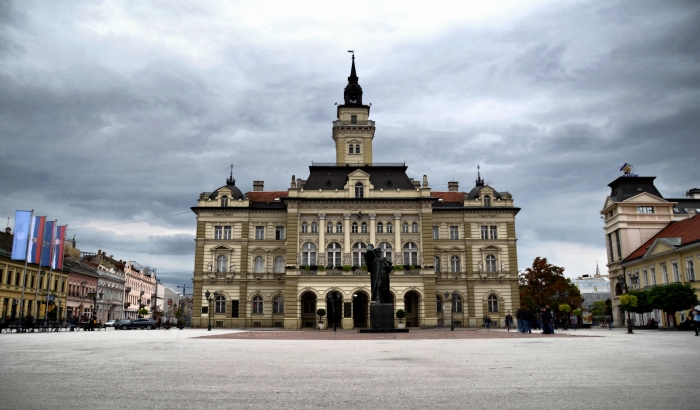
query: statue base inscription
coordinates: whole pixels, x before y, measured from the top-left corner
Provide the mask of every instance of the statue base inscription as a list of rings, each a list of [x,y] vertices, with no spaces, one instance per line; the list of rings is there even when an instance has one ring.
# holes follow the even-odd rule
[[[360,329],[359,333],[390,333],[388,332],[404,333],[408,332],[408,329],[394,329],[394,317],[393,304],[375,304],[370,305],[370,329]]]

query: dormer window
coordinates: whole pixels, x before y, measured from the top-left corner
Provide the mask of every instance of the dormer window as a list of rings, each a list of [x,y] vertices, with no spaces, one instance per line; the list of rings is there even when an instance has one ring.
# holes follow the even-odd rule
[[[484,197],[484,206],[486,207],[490,207],[491,205],[491,200],[490,196],[486,195]]]
[[[355,197],[358,198],[363,198],[364,196],[364,187],[362,183],[357,183],[355,186]]]
[[[351,115],[351,124],[357,124],[357,115]]]
[[[221,206],[223,207],[227,207],[228,205],[228,198],[227,196],[223,196],[221,199]]]

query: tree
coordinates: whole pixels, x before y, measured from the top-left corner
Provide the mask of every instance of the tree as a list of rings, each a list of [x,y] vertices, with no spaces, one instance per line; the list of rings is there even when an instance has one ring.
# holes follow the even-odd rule
[[[642,290],[630,290],[627,294],[635,296],[637,300],[636,302],[636,306],[632,307],[629,311],[635,313],[640,313],[638,314],[650,312],[654,309],[649,302],[649,292]]]
[[[593,316],[600,316],[605,314],[606,309],[606,305],[605,301],[599,300],[594,302],[593,301],[591,308],[591,312]]]
[[[532,267],[526,269],[524,274],[520,278],[520,292],[521,306],[533,310],[549,305],[557,311],[560,304],[566,304],[573,308],[580,307],[583,299],[578,288],[567,278],[563,276],[564,268],[553,265],[548,263],[546,258],[537,257],[533,262]],[[568,296],[563,296],[566,291]]]
[[[563,303],[565,304],[560,304],[558,307],[560,312],[564,313],[568,313],[571,311],[571,307],[567,304]]]
[[[635,308],[636,308],[638,304],[637,297],[628,293],[621,296],[620,297],[620,304],[621,308],[625,311],[631,311]]]
[[[146,316],[148,313],[148,309],[143,308],[138,311],[139,316],[142,317]]]
[[[666,314],[673,315],[673,325],[676,326],[675,313],[682,310],[690,308],[698,304],[698,299],[694,289],[690,285],[674,284],[654,287],[649,292],[649,301],[652,307],[664,311]]]

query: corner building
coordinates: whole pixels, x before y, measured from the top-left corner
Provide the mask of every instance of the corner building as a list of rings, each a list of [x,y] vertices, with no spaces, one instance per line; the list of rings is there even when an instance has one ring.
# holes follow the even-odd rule
[[[306,180],[292,176],[289,189],[284,191],[264,191],[264,181],[253,181],[253,192],[241,193],[231,174],[225,185],[214,191],[202,193],[193,211],[198,217],[195,249],[193,327],[207,327],[209,319],[214,327],[282,327],[289,329],[313,327],[318,320],[315,311],[322,307],[328,312],[327,323],[333,320],[343,329],[369,326],[370,285],[362,254],[370,243],[381,249],[395,265],[391,278],[391,290],[395,310],[405,309],[407,326],[422,327],[449,326],[452,320],[458,326],[480,327],[486,314],[501,327],[504,316],[519,306],[515,218],[519,210],[508,192],[499,192],[484,183],[479,173],[474,187],[467,192],[459,191],[458,182],[450,182],[446,192],[432,191],[426,175],[421,182],[407,177],[405,164],[374,163],[372,143],[375,135],[375,122],[369,119],[370,106],[364,105],[353,58],[351,72],[344,94],[344,104],[337,107],[337,117],[332,126],[332,137],[336,147],[336,163],[312,163]]]

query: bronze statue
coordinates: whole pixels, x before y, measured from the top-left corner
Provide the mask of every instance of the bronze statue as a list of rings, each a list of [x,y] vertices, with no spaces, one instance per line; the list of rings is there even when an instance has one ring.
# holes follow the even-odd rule
[[[377,303],[388,303],[391,301],[389,276],[392,269],[392,262],[388,259],[384,257],[381,249],[375,249],[372,244],[369,244],[368,251],[363,254],[367,268],[370,273],[371,287],[371,300]]]

